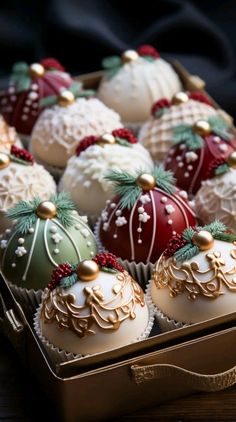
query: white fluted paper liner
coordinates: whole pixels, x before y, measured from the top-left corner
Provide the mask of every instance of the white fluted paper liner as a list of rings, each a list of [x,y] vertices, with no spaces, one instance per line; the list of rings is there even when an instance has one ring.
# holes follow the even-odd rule
[[[89,354],[84,355],[80,354],[74,354],[70,352],[67,352],[56,347],[49,342],[42,334],[40,326],[40,315],[42,306],[42,302],[36,311],[33,322],[35,331],[40,340],[45,348],[50,358],[54,364],[58,364],[64,362],[69,361],[80,358],[81,359],[86,356],[89,356]],[[148,325],[140,336],[134,340],[131,341],[130,344],[138,342],[145,339],[149,336],[153,326],[155,317],[155,308],[152,303],[148,306],[149,312],[149,318]],[[145,297],[146,300],[146,294]],[[146,302],[147,304],[147,299]]]
[[[118,257],[117,258],[118,262],[124,267],[126,271],[128,271],[131,276],[138,282],[143,289],[144,291],[146,288],[147,284],[150,279],[155,264],[150,262],[149,263],[145,263],[141,262],[137,263],[134,261],[123,260],[122,258]],[[99,254],[100,253],[105,252],[110,252],[103,245],[100,239],[99,234],[99,228],[101,219],[100,217],[95,225],[94,230],[94,232]]]
[[[8,284],[13,294],[16,299],[20,304],[22,306],[23,310],[27,312],[35,312],[41,302],[43,290],[35,290],[31,289],[29,290],[25,288],[20,287],[8,281]]]
[[[169,318],[153,303],[151,295],[151,284],[152,280],[149,280],[149,282],[146,291],[146,298],[148,306],[153,306],[154,308],[154,313],[159,327],[161,331],[161,332],[165,332],[185,327],[191,325],[188,323],[178,322],[174,320]]]

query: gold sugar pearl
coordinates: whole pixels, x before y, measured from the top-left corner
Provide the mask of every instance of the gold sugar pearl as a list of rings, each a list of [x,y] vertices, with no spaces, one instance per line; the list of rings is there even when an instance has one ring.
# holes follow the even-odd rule
[[[211,128],[210,124],[206,121],[204,120],[199,120],[193,125],[192,130],[193,132],[201,136],[206,136],[210,134],[211,132]]]
[[[156,185],[156,181],[154,177],[150,174],[146,173],[144,173],[140,175],[136,180],[137,185],[143,189],[144,190],[148,190],[146,191],[153,189]]]
[[[37,208],[36,211],[37,216],[42,219],[51,219],[55,217],[57,213],[57,209],[55,205],[55,204],[50,201],[44,201],[40,203]]]
[[[4,153],[1,152],[0,155],[0,168],[1,170],[7,167],[10,163],[10,159],[8,155]]]
[[[188,95],[184,92],[179,92],[175,94],[172,99],[172,103],[173,105],[177,105],[188,102],[189,100],[189,99]]]
[[[79,279],[83,281],[90,281],[94,280],[98,277],[99,273],[99,268],[96,262],[92,260],[84,260],[78,265],[77,270],[77,274]]]
[[[66,107],[70,105],[75,102],[75,97],[73,93],[71,91],[67,90],[63,90],[59,96],[58,99],[58,104],[63,107]]]
[[[39,63],[34,63],[30,65],[29,70],[29,71],[31,78],[35,79],[43,76],[45,72],[45,70],[43,66]]]
[[[139,56],[137,52],[134,50],[129,50],[125,51],[122,55],[122,59],[123,63],[127,63],[137,60]]]
[[[212,248],[214,243],[214,239],[210,232],[209,232],[205,230],[201,230],[201,231],[195,233],[192,238],[192,243],[195,245],[202,251],[208,250]]]
[[[227,160],[227,164],[228,164],[230,168],[236,169],[236,151],[232,152],[228,157]]]
[[[97,143],[101,145],[105,144],[109,144],[111,145],[116,143],[115,138],[112,134],[108,133],[104,133],[98,140]]]

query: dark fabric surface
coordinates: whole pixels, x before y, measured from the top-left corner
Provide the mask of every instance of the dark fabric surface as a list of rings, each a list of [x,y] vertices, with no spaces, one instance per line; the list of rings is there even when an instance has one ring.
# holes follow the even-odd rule
[[[236,2],[232,0],[225,2],[221,0],[190,1],[182,0],[147,0],[143,2],[127,2],[115,0],[42,0],[38,1],[26,0],[1,0],[0,11],[0,83],[2,87],[13,62],[24,59],[30,63],[46,56],[54,56],[61,60],[68,70],[75,74],[99,69],[102,57],[115,53],[119,53],[125,49],[145,43],[151,43],[159,50],[164,58],[174,57],[181,61],[192,73],[197,74],[206,80],[208,90],[223,107],[236,117],[236,104],[234,100],[236,92],[235,60],[236,44]]]

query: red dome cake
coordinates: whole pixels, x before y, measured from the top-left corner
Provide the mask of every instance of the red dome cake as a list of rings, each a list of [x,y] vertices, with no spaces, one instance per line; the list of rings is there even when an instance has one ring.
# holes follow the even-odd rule
[[[165,168],[172,171],[177,180],[177,185],[191,194],[195,194],[201,186],[201,182],[211,177],[211,168],[218,159],[226,158],[236,149],[236,139],[230,130],[226,122],[221,118],[217,116],[212,116],[205,120],[199,120],[193,125],[179,125],[174,129],[173,138],[175,145],[170,149],[165,162]]]
[[[34,63],[30,65],[24,62],[18,62],[13,67],[8,89],[0,94],[0,111],[9,125],[14,126],[18,132],[24,135],[30,135],[33,127],[42,109],[39,106],[40,100],[51,95],[59,95],[61,88],[67,88],[72,84],[72,80],[58,61],[54,59],[45,59],[38,63]]]

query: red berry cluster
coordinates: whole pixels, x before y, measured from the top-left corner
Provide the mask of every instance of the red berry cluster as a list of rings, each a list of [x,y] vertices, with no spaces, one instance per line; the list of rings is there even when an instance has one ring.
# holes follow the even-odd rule
[[[155,117],[156,113],[160,110],[164,108],[169,108],[171,105],[170,101],[166,98],[163,98],[154,103],[151,109],[151,115]]]
[[[45,69],[46,70],[57,70],[63,72],[65,71],[65,69],[60,63],[60,62],[53,58],[45,58],[41,60],[40,63]]]
[[[193,91],[188,94],[189,98],[190,99],[203,103],[204,103],[210,106],[214,107],[214,106],[211,100],[207,96],[207,95],[202,92],[198,91]]]
[[[213,162],[209,164],[208,171],[206,175],[206,179],[214,177],[215,173],[215,170],[221,165],[227,164],[225,158],[221,157],[217,157]]]
[[[18,148],[17,146],[13,145],[11,147],[10,153],[15,156],[15,157],[20,159],[32,163],[30,164],[34,164],[34,159],[33,155],[26,150],[24,149]]]
[[[115,137],[117,137],[125,140],[132,144],[133,144],[137,143],[137,139],[134,135],[133,132],[126,128],[121,128],[112,131],[112,135]]]
[[[93,261],[94,261],[101,267],[113,268],[121,272],[124,272],[124,269],[118,262],[115,255],[111,253],[99,253],[101,254],[97,254],[93,259]]]
[[[179,234],[175,234],[170,240],[163,254],[164,257],[167,258],[173,257],[174,253],[185,245],[188,242]]]
[[[59,284],[60,280],[64,277],[70,276],[71,275],[73,271],[71,266],[67,263],[63,264],[61,264],[53,270],[52,274],[51,279],[47,287],[51,290],[53,290]]]
[[[78,157],[81,153],[81,152],[85,150],[92,145],[96,144],[98,137],[94,136],[88,136],[84,138],[83,138],[81,142],[79,144],[76,149],[76,154]]]
[[[147,56],[152,57],[156,59],[160,57],[160,55],[159,53],[153,46],[149,45],[140,45],[142,46],[138,47],[137,52],[140,56]]]

